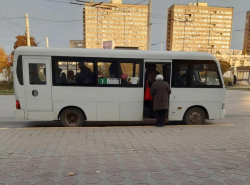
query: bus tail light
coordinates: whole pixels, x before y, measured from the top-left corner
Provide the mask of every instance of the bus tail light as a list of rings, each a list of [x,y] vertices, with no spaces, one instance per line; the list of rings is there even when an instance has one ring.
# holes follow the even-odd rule
[[[21,109],[20,104],[18,100],[16,100],[16,109]]]
[[[225,109],[225,103],[222,103],[222,109]]]

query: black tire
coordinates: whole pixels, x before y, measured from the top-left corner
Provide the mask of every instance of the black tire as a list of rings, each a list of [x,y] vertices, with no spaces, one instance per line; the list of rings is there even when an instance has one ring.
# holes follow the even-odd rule
[[[205,123],[205,113],[202,108],[197,107],[193,107],[195,108],[190,108],[186,113],[184,117],[184,120],[185,124],[190,125],[201,125]]]
[[[63,111],[60,116],[60,120],[63,126],[66,127],[81,127],[83,126],[85,121],[84,116],[81,110],[80,110],[76,108],[67,108],[64,110]]]

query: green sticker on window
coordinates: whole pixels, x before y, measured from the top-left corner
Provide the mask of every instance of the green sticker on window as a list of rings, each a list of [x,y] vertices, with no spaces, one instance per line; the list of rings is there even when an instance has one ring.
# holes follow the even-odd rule
[[[99,78],[98,80],[98,84],[107,84],[107,78]]]

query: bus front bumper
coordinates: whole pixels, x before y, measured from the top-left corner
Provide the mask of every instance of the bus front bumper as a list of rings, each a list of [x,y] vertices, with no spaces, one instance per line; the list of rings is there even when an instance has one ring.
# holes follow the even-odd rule
[[[222,109],[221,112],[221,118],[224,118],[226,114],[226,110],[224,109]]]
[[[14,114],[15,112],[15,118],[20,119],[25,119],[25,111],[22,109],[15,109]]]

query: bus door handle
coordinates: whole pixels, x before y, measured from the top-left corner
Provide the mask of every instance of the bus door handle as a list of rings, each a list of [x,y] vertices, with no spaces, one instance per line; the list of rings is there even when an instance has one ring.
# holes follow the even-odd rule
[[[34,90],[33,89],[32,94],[34,97],[38,96],[38,91],[36,90]]]

